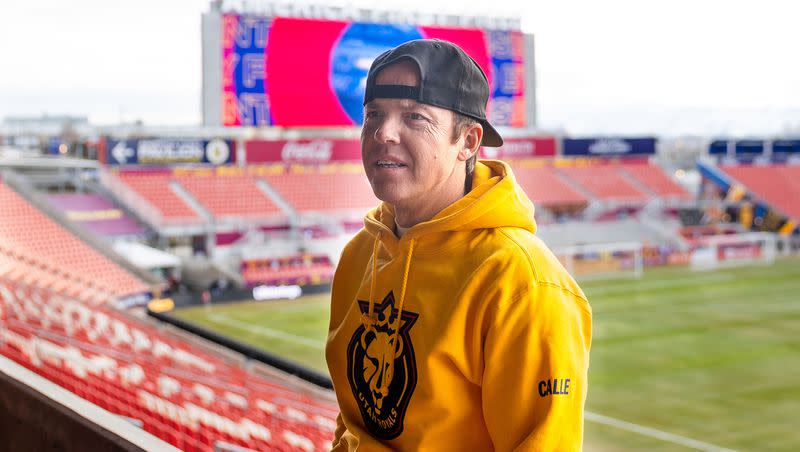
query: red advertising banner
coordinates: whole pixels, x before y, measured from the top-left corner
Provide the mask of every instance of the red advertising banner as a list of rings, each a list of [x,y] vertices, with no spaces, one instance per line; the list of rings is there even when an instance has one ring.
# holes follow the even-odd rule
[[[480,158],[491,159],[507,159],[537,157],[550,157],[556,155],[556,141],[555,137],[531,137],[527,138],[512,138],[504,139],[504,146],[497,148],[482,147],[480,151]]]
[[[249,140],[245,142],[246,162],[250,164],[261,163],[299,163],[308,164],[349,161],[361,162],[361,149],[360,140],[354,139],[321,139],[283,140]]]
[[[245,142],[246,162],[250,164],[263,163],[295,163],[310,164],[334,162],[361,161],[361,148],[360,141],[356,139],[332,139],[320,138],[318,139],[284,140],[249,140]],[[556,155],[556,139],[552,137],[532,137],[528,138],[514,138],[506,139],[504,146],[497,148],[481,148],[480,158],[495,159],[507,159],[537,157],[551,157]]]

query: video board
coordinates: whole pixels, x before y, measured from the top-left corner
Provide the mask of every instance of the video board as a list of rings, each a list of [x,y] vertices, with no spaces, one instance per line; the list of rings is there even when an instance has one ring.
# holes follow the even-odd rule
[[[526,127],[526,99],[524,35],[521,31],[392,24],[338,20],[259,16],[247,14],[227,13],[221,16],[221,63],[222,69],[221,124],[225,126],[281,126],[286,127],[359,126],[363,120],[362,103],[367,73],[371,63],[379,54],[410,39],[438,38],[458,44],[477,62],[487,75],[491,92],[488,113],[490,121],[497,126]]]

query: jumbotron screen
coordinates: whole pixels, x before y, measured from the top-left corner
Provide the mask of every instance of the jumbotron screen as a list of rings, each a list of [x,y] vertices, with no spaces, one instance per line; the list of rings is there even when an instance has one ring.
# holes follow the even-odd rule
[[[423,38],[438,38],[459,44],[482,68],[490,81],[489,119],[497,126],[525,127],[525,89],[523,33],[518,31],[494,31],[471,28],[456,28],[277,17],[225,14],[222,18],[222,58],[223,66],[222,123],[226,126],[360,126],[364,117],[362,104],[367,73],[372,61],[384,51],[409,40]]]

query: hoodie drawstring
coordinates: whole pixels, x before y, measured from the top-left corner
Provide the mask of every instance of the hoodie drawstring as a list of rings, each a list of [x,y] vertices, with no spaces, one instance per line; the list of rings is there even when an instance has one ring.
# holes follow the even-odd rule
[[[374,296],[377,277],[377,268],[378,250],[382,234],[380,230],[376,235],[373,246],[372,257],[372,262],[371,283],[369,297],[368,313],[366,315],[362,315],[362,322],[367,330],[374,330]]]
[[[410,264],[415,242],[415,239],[411,239],[410,242],[406,258],[402,282],[401,288],[400,301],[398,309],[397,324],[394,335],[394,346],[393,355],[396,351],[398,346],[398,340],[400,325],[404,304]]]
[[[383,233],[379,231],[376,235],[373,246],[372,259],[371,286],[370,284],[369,303],[367,314],[362,314],[362,322],[367,330],[374,330],[375,326],[374,309],[375,303],[375,289],[377,281],[377,265],[379,244]],[[411,239],[405,261],[399,301],[397,319],[393,339],[393,354],[396,353],[398,345],[398,339],[404,305],[410,265],[416,239]]]

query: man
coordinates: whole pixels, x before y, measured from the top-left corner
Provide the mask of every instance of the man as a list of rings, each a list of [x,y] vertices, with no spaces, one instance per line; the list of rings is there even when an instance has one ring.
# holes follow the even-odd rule
[[[458,46],[440,40],[415,40],[380,55],[369,68],[365,96],[365,118],[361,136],[363,164],[374,194],[384,202],[367,214],[364,227],[345,247],[333,280],[331,315],[326,356],[340,408],[332,450],[504,450],[569,451],[581,449],[583,407],[586,395],[588,358],[591,336],[591,311],[584,294],[544,244],[536,237],[533,205],[516,183],[509,167],[500,161],[475,161],[479,146],[502,146],[502,138],[484,117],[490,90],[484,73]]]

